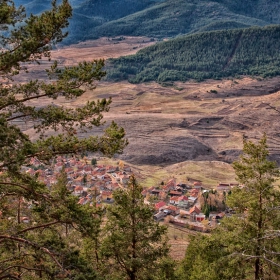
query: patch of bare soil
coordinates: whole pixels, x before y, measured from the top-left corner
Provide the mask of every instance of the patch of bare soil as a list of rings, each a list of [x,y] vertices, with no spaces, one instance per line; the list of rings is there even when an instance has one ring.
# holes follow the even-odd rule
[[[87,41],[79,43],[74,45],[63,47],[53,51],[52,55],[53,59],[65,61],[63,62],[71,65],[75,63],[87,60],[101,59],[116,58],[124,55],[128,55],[135,54],[138,50],[156,43],[148,37],[140,37],[122,36],[115,38],[109,38],[105,37],[95,40]]]
[[[279,162],[280,148],[279,120],[280,114],[271,108],[271,106],[279,107],[279,91],[280,79],[257,80],[246,78],[237,80],[207,81],[200,83],[188,82],[183,84],[179,83],[171,87],[163,87],[155,83],[136,85],[125,83],[100,83],[96,90],[87,93],[83,98],[73,102],[77,105],[84,100],[102,98],[106,94],[113,95],[113,101],[110,112],[105,118],[109,120],[115,120],[126,129],[127,135],[130,143],[121,158],[129,162],[140,165],[142,164],[167,166],[171,164],[190,160],[203,161],[218,161],[231,162],[237,158],[241,151],[244,138],[257,140],[266,132],[268,139],[268,143],[272,158]],[[212,88],[216,93],[210,92]]]

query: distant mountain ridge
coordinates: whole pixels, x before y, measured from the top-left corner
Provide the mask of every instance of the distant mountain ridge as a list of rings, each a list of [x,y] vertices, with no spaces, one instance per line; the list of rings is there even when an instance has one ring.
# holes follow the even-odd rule
[[[70,3],[74,6],[73,17],[70,23],[68,44],[104,36],[118,36],[122,35],[145,36],[161,39],[167,37],[174,37],[185,34],[215,30],[229,29],[253,26],[263,26],[271,24],[280,24],[280,0],[214,0],[210,1],[202,0],[101,0],[71,0]],[[50,6],[51,1],[32,0],[15,0],[17,5],[21,4],[25,6],[28,13],[38,13]]]

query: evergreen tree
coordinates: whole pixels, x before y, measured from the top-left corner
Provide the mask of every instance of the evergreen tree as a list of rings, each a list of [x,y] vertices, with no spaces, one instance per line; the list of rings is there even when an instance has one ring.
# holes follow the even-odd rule
[[[78,108],[68,108],[52,104],[57,98],[74,99],[82,95],[87,88],[94,88],[96,82],[106,74],[103,70],[104,60],[84,62],[76,66],[64,67],[55,62],[47,72],[49,81],[29,80],[25,83],[15,82],[26,70],[29,63],[39,63],[42,58],[50,59],[50,51],[53,45],[61,41],[67,34],[63,32],[68,25],[68,19],[73,11],[67,0],[63,0],[60,6],[53,0],[52,9],[37,16],[32,15],[26,19],[23,7],[17,8],[11,0],[0,1],[0,43],[1,47],[0,64],[1,83],[0,88],[0,219],[0,279],[34,279],[41,278],[50,279],[78,277],[77,270],[83,271],[87,270],[86,263],[80,256],[79,245],[71,233],[76,234],[76,238],[83,235],[92,237],[94,233],[94,213],[85,207],[78,206],[76,199],[72,198],[63,186],[66,182],[64,179],[51,191],[35,177],[23,172],[23,166],[29,164],[30,159],[35,157],[43,163],[49,164],[55,155],[76,154],[99,151],[107,155],[121,152],[127,143],[124,137],[124,130],[113,123],[106,128],[103,135],[80,139],[78,132],[90,131],[93,127],[102,125],[102,113],[108,111],[111,100],[91,101]],[[23,130],[22,123],[27,123],[29,129],[37,135],[32,142],[30,135]]]
[[[184,279],[278,279],[280,271],[280,240],[279,236],[280,214],[279,208],[280,202],[280,193],[278,187],[275,186],[275,180],[279,175],[279,171],[276,163],[268,160],[268,151],[266,143],[266,135],[257,144],[250,141],[244,141],[243,153],[238,161],[233,164],[240,186],[233,189],[227,200],[227,205],[233,209],[237,213],[229,217],[223,219],[220,226],[212,232],[211,236],[196,237],[187,250],[185,259],[181,268],[181,275],[185,274]],[[203,278],[203,275],[207,275],[207,278]]]
[[[107,208],[107,219],[104,231],[105,237],[102,243],[102,247],[101,251],[106,273],[105,279],[127,279],[132,280],[139,279],[171,279],[168,275],[163,272],[161,262],[167,257],[168,249],[166,235],[166,227],[160,225],[153,220],[153,211],[149,205],[145,204],[141,193],[143,189],[137,183],[135,178],[131,177],[129,185],[127,189],[122,188],[114,192],[114,204]],[[173,270],[168,266],[170,272]],[[161,278],[156,277],[160,275]]]

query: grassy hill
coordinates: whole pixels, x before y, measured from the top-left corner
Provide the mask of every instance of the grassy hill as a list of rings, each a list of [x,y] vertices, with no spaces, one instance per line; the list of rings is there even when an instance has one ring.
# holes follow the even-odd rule
[[[161,39],[167,37],[175,37],[180,35],[213,30],[240,28],[251,26],[263,26],[271,24],[280,24],[280,1],[276,0],[211,0],[132,0],[85,0],[81,1],[73,0],[69,1],[74,6],[73,17],[70,22],[69,32],[70,36],[66,42],[69,43],[74,43],[82,40],[93,39],[104,36],[118,36],[122,35],[137,36],[146,36]],[[27,7],[27,12],[37,13],[43,10],[50,5],[51,1],[29,0],[15,0],[16,4],[22,4]]]
[[[268,24],[271,22],[249,15],[236,13],[235,11],[231,11],[226,5],[212,1],[169,0],[159,3],[158,3],[149,8],[119,19],[105,23],[102,25],[95,28],[90,32],[96,36],[113,36],[126,35],[141,36],[145,34],[147,36],[160,38],[167,37],[173,37],[184,34],[198,32],[207,30],[224,29],[249,26],[254,25],[263,26]]]
[[[275,76],[280,74],[280,25],[275,25],[262,28],[256,27],[252,28],[229,30],[207,32],[189,35],[163,42],[141,50],[135,55],[120,58],[109,61],[108,79],[118,80],[127,79],[131,82],[135,83],[151,81],[163,82],[172,81],[185,81],[189,79],[203,80],[212,78],[217,79],[230,76],[247,75]]]

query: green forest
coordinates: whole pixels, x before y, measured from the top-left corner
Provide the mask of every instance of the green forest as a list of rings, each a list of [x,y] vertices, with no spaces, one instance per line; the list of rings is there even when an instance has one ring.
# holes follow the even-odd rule
[[[140,1],[134,0],[109,0],[99,1],[95,0],[79,1],[73,0],[69,2],[73,5],[73,12],[70,22],[69,35],[63,42],[63,44],[70,44],[90,39],[95,39],[99,37],[130,36],[145,36],[161,40],[164,38],[174,38],[178,36],[200,32],[216,30],[242,28],[252,26],[265,26],[271,24],[280,24],[280,4],[278,0],[249,0],[245,1],[239,0],[235,1],[221,0],[144,0]],[[50,7],[51,0],[43,2],[38,0],[15,0],[16,5],[24,4],[28,13],[36,14]]]
[[[169,0],[165,1],[140,1],[144,3],[151,2],[143,9],[138,5],[133,5],[137,12],[124,14],[128,7],[122,7],[119,18],[115,12],[115,17],[105,21],[101,24],[88,32],[88,37],[117,36],[125,35],[136,36],[143,36],[154,37],[160,39],[168,37],[174,37],[190,33],[200,32],[214,30],[230,29],[254,26],[264,26],[264,25],[280,23],[279,14],[280,5],[278,1],[270,1],[269,5],[266,1],[233,1],[219,0],[215,1],[195,0]],[[106,13],[110,15],[112,9],[119,11],[115,1],[110,1],[110,5]],[[87,16],[94,12],[92,3],[90,1],[92,9],[87,9]]]
[[[242,29],[214,31],[190,35],[157,44],[141,50],[135,55],[128,56],[110,60],[107,63],[107,79],[116,81],[126,79],[132,83],[138,83],[152,81],[160,82],[175,81],[185,81],[192,79],[199,81],[206,79],[219,79],[227,77],[237,77],[243,75],[270,77],[280,74],[279,68],[280,62],[280,56],[279,52],[280,42],[280,25],[274,25],[262,28],[256,27]]]

